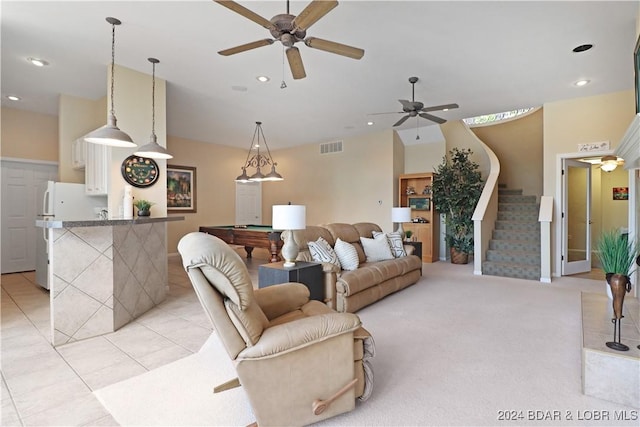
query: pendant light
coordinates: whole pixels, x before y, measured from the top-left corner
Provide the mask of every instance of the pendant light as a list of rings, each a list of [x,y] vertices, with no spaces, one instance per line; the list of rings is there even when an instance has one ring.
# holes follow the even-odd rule
[[[89,133],[84,139],[91,143],[111,146],[128,148],[137,146],[132,140],[130,136],[117,127],[114,106],[114,76],[115,54],[115,26],[121,24],[121,21],[112,17],[107,17],[106,21],[112,25],[112,44],[111,67],[110,107],[107,124]]]
[[[272,157],[261,127],[262,123],[257,120],[253,138],[245,163],[242,167],[242,174],[235,179],[236,182],[246,183],[251,182],[274,181],[282,181],[283,177],[274,169],[278,164],[274,162]],[[266,154],[260,152],[260,137],[261,135],[266,149]],[[266,176],[261,172],[261,168],[271,166],[271,170]],[[255,168],[256,172],[250,176],[246,173],[248,168]],[[255,155],[253,153],[255,148]]]
[[[150,142],[140,147],[134,154],[140,156],[158,159],[170,159],[174,157],[168,153],[166,149],[157,143],[157,137],[155,133],[155,65],[160,61],[155,58],[148,58],[148,61],[152,63],[153,72],[152,77],[152,131],[150,139]]]

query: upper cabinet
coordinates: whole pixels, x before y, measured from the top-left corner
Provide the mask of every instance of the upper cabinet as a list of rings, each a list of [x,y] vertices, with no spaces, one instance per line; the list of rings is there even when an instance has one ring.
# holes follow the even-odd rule
[[[87,195],[108,195],[110,175],[111,153],[111,148],[104,145],[89,143],[85,143],[86,162],[85,169],[85,187]]]

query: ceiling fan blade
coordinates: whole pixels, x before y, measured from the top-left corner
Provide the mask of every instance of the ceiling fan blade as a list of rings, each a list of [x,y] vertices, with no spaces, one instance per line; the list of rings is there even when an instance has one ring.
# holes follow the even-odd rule
[[[227,56],[235,54],[260,47],[270,45],[275,41],[271,39],[264,39],[262,40],[256,41],[224,50],[218,52],[220,55]]]
[[[393,114],[403,114],[406,112],[402,111],[400,112],[389,112],[373,113],[369,113],[366,115],[376,115]]]
[[[260,25],[269,30],[275,30],[276,28],[270,21],[263,17],[233,1],[229,0],[213,0],[217,3],[255,22]]]
[[[312,48],[321,50],[355,59],[361,59],[364,54],[364,50],[335,42],[317,38],[313,37],[309,37],[303,41],[306,45]]]
[[[436,106],[426,107],[420,110],[423,112],[438,111],[442,110],[459,108],[458,104],[453,103],[451,104],[440,105]]]
[[[305,71],[301,56],[298,48],[294,47],[289,47],[286,51],[287,58],[289,63],[292,74],[294,79],[301,79],[306,77]]]
[[[439,124],[442,124],[446,122],[446,120],[426,113],[420,113],[419,116],[425,119],[435,122]]]
[[[405,122],[410,116],[411,115],[406,115],[396,122],[393,126],[394,127],[398,126]]]
[[[294,29],[292,33],[300,30],[305,31],[321,18],[338,5],[338,1],[315,0],[305,7],[305,8],[300,14],[295,17],[292,23]]]

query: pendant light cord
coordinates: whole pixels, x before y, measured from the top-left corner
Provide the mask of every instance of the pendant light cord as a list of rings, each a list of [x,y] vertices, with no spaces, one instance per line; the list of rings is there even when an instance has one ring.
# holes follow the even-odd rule
[[[152,135],[155,135],[155,67],[156,63],[152,61],[152,114]]]
[[[114,87],[115,55],[115,24],[112,24],[112,42],[111,49],[112,47],[111,62],[111,87],[110,91],[111,105],[110,114],[115,116],[114,99]]]

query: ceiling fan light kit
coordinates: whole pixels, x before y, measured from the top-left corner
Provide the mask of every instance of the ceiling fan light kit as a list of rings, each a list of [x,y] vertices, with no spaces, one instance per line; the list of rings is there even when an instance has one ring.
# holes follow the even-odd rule
[[[603,156],[601,160],[601,170],[605,171],[606,172],[610,172],[616,169],[618,164],[618,161],[617,156],[609,155],[605,156]]]
[[[294,44],[300,42],[313,49],[321,50],[355,59],[362,59],[365,50],[331,41],[312,37],[306,37],[306,30],[339,4],[334,0],[314,0],[306,6],[300,14],[296,16],[289,13],[289,1],[287,0],[287,13],[274,16],[271,20],[267,20],[254,12],[233,1],[227,0],[214,0],[219,4],[268,29],[273,39],[263,39],[220,51],[220,55],[227,56],[269,45],[276,41],[280,41],[286,48],[286,54],[294,80],[306,77],[306,73],[299,50]]]
[[[115,57],[115,26],[121,24],[121,21],[112,17],[107,17],[106,20],[112,27],[112,44],[111,67],[111,80],[110,109],[106,125],[91,132],[84,138],[87,142],[116,147],[130,148],[138,146],[133,141],[129,135],[122,131],[117,126],[117,122],[115,114],[114,101],[114,79]]]

